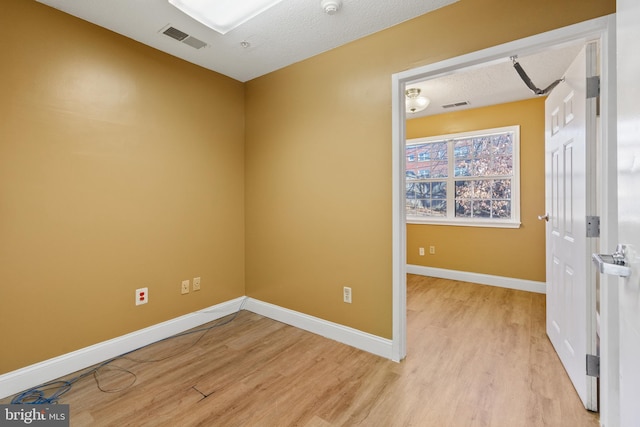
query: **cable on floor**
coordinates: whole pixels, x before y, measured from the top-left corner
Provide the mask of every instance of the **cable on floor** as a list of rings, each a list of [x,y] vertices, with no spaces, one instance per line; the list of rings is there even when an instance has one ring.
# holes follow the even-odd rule
[[[114,393],[126,390],[134,385],[137,380],[137,376],[130,370],[110,364],[117,360],[124,359],[139,363],[153,363],[163,361],[176,356],[182,354],[197,344],[210,330],[227,325],[237,318],[238,314],[244,307],[245,299],[241,304],[238,310],[228,319],[222,322],[206,327],[179,333],[152,343],[127,352],[103,362],[96,367],[68,380],[57,380],[45,383],[24,391],[18,394],[11,400],[10,404],[56,404],[63,395],[70,391],[75,383],[89,376],[93,376],[97,387],[101,391],[107,393]],[[166,341],[193,334],[201,332],[203,333],[188,346],[168,356],[157,359],[138,359],[130,357],[129,355],[144,348]],[[130,383],[118,389],[108,389],[102,386],[100,382],[100,371],[107,367],[113,370],[118,370],[130,375],[132,379]],[[50,390],[55,390],[49,394]],[[200,313],[209,313],[205,311]]]

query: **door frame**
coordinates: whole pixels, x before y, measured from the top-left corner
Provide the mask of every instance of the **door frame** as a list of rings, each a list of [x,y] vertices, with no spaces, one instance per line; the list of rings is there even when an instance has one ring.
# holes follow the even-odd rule
[[[616,113],[615,40],[615,14],[598,18],[431,64],[392,75],[392,306],[392,360],[400,361],[407,356],[406,287],[406,243],[405,190],[404,186],[405,172],[404,157],[406,138],[404,91],[407,85],[423,80],[439,77],[497,62],[509,61],[512,55],[525,56],[563,43],[599,39],[601,59],[601,91],[600,96],[601,144],[597,160],[600,173],[598,187],[603,189],[597,197],[601,215],[601,227],[600,248],[605,251],[614,248],[617,241]],[[617,282],[602,275],[601,281],[600,331],[601,341],[601,381],[600,385],[601,405],[601,422],[616,418],[619,408],[618,391],[619,387],[618,376],[619,328],[617,302]]]

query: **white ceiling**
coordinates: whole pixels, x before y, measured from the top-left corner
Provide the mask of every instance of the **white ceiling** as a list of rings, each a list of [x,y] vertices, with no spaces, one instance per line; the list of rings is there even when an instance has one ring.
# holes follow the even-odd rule
[[[55,8],[175,56],[243,82],[247,81],[405,21],[452,3],[459,0],[342,0],[342,8],[334,15],[325,14],[321,6],[321,0],[283,0],[278,4],[226,34],[222,35],[184,14],[165,0],[36,0]],[[169,25],[206,43],[206,47],[197,49],[164,35],[162,31]],[[243,48],[241,42],[249,42],[251,47]]]
[[[522,100],[537,97],[525,84],[516,71],[510,58],[505,58],[501,61],[467,71],[463,70],[452,74],[407,86],[421,88],[421,94],[430,100],[429,106],[423,111],[408,115],[408,119],[425,116]],[[554,47],[528,56],[518,56],[517,60],[537,88],[544,89],[556,80],[562,78],[565,72],[582,47],[583,41]],[[444,109],[443,105],[460,102],[468,101],[469,105],[461,107]]]
[[[224,35],[220,34],[182,13],[166,0],[36,0],[45,4],[125,36],[172,55],[243,82],[250,80],[450,4],[459,0],[342,0],[342,8],[334,15],[325,14],[321,6],[321,0],[283,0],[275,6]],[[535,97],[518,76],[508,57],[501,62],[414,84],[432,101],[427,109],[407,117],[412,118],[463,109],[479,107]],[[537,87],[544,88],[562,75],[582,45],[570,45],[553,48],[534,55],[519,57],[518,60]],[[170,25],[207,44],[204,48],[197,49],[161,33]],[[469,106],[443,110],[442,105],[468,100]],[[248,42],[251,46],[244,48],[242,42]]]

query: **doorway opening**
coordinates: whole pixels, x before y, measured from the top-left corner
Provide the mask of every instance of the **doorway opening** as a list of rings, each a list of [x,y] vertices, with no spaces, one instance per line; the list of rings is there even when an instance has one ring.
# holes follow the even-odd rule
[[[526,57],[548,51],[557,51],[577,45],[584,45],[591,40],[599,40],[601,48],[601,114],[602,140],[598,161],[600,176],[599,186],[606,188],[607,183],[611,180],[611,158],[615,152],[615,111],[612,100],[616,80],[608,75],[614,70],[614,43],[609,33],[614,26],[612,17],[604,17],[483,50],[393,75],[392,81],[393,105],[393,272],[393,360],[401,360],[407,356],[406,319],[407,227],[405,208],[406,199],[405,176],[406,172],[405,145],[407,137],[406,129],[405,96],[406,89],[442,79],[459,77],[463,73],[511,63],[514,57]],[[609,207],[615,205],[615,196],[602,192],[598,202],[604,218]],[[603,365],[616,363],[608,354],[608,350],[617,345],[607,338],[601,347]],[[601,231],[600,247],[610,247],[615,234],[606,225]],[[605,332],[616,325],[603,306],[600,329]],[[609,393],[608,384],[604,384],[601,392],[606,402]],[[608,292],[604,286],[603,292]],[[611,339],[616,339],[613,333]]]

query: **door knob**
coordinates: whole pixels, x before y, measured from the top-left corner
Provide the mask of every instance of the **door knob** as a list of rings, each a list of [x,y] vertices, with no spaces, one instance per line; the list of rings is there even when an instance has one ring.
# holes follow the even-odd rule
[[[538,220],[544,220],[548,222],[549,220],[549,214],[547,213],[544,215],[540,215],[538,216]]]

